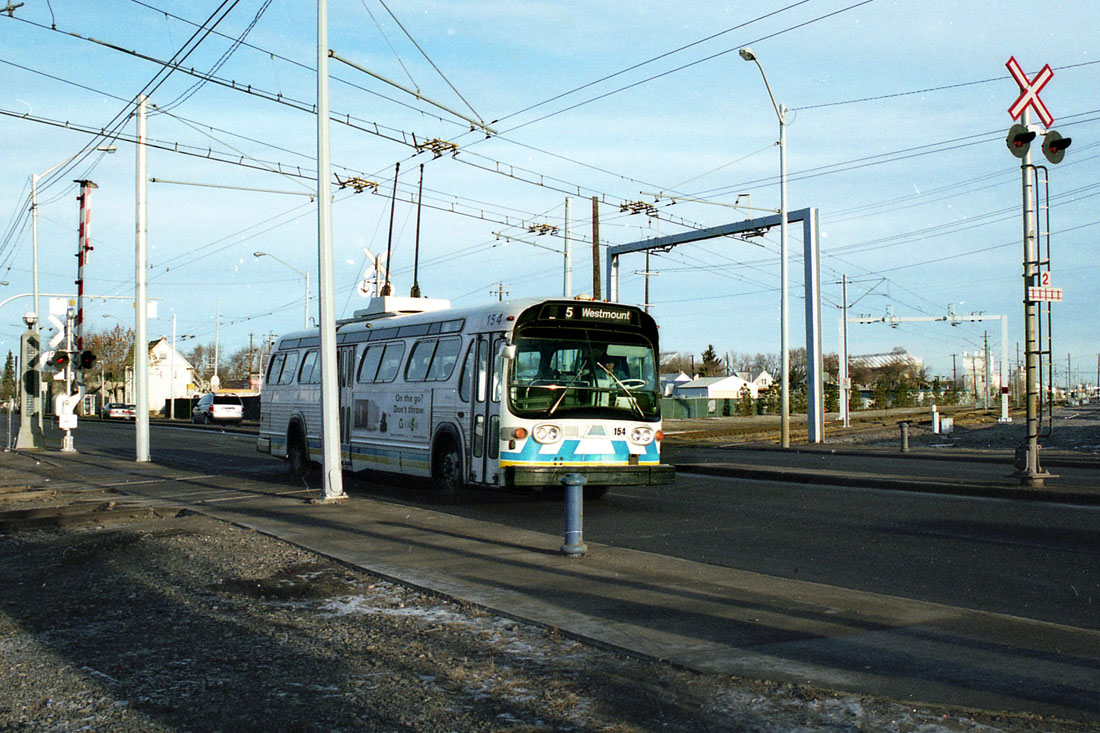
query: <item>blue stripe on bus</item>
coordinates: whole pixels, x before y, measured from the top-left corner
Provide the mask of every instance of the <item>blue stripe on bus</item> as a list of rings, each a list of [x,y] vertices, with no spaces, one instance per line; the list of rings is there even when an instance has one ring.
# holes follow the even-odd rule
[[[576,452],[582,441],[575,439],[562,441],[556,453],[541,453],[541,445],[529,437],[518,451],[502,451],[500,458],[502,462],[532,464],[562,462],[615,462],[628,463],[631,454],[627,440],[609,440],[614,450],[609,453],[588,453],[580,454]],[[639,463],[659,463],[659,453],[655,442],[645,446],[644,452],[638,456]]]

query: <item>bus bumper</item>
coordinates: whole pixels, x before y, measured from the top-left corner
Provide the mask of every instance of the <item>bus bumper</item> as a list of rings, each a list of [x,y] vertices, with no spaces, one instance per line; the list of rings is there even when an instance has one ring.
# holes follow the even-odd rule
[[[600,486],[635,486],[669,484],[675,479],[675,469],[673,465],[659,464],[660,465],[608,466],[509,466],[504,469],[505,484],[509,486],[526,487],[545,487],[561,485],[561,481],[564,476],[571,473],[577,473],[585,476],[587,485]]]

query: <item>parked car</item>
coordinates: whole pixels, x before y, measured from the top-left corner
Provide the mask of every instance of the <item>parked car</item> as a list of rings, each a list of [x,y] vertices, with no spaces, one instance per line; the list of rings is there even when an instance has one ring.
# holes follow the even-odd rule
[[[192,411],[192,422],[201,424],[224,423],[232,423],[240,426],[243,416],[243,403],[239,396],[231,394],[217,394],[209,393],[202,396]]]
[[[135,419],[135,405],[120,403],[107,403],[101,409],[101,418],[106,419]]]

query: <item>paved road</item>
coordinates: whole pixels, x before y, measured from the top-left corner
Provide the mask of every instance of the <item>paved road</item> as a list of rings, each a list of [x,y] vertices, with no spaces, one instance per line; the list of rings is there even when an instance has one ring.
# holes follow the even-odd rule
[[[658,488],[615,488],[601,501],[585,505],[585,539],[600,543],[765,574],[1100,630],[1100,508],[785,482],[721,478],[681,473],[674,485]],[[418,482],[397,482],[370,477],[347,481],[349,492],[423,506],[459,516],[547,534],[562,534],[561,492],[530,493],[476,492],[462,506],[437,505],[431,492]],[[279,476],[283,463],[256,452],[252,436],[153,426],[151,440],[154,456],[177,465],[259,478]],[[83,425],[79,441],[122,457],[132,454],[132,424],[99,424],[89,421]],[[930,461],[930,472],[948,472],[961,464]],[[763,451],[755,458],[766,465],[776,454]]]
[[[153,428],[153,463],[133,464],[133,426],[85,423],[76,441],[81,454],[46,453],[36,468],[33,456],[2,454],[3,480],[39,481],[46,475],[60,488],[113,487],[159,505],[182,505],[268,533],[385,576],[560,630],[575,637],[704,670],[899,698],[1096,720],[1100,713],[1100,633],[1095,627],[1096,575],[1095,509],[1067,506],[1055,507],[926,495],[687,477],[660,491],[612,492],[607,501],[587,507],[591,555],[579,562],[559,555],[561,502],[551,496],[484,494],[458,510],[429,504],[422,487],[350,481],[350,500],[333,506],[309,506],[302,501],[310,490],[286,482],[280,462],[254,452],[252,438],[209,431]],[[988,599],[1010,604],[1004,590],[1019,583],[1019,614],[968,610]],[[1092,586],[1076,588],[1076,605],[1059,597],[1048,606],[1034,602],[1045,590],[1053,596],[1067,577]],[[959,606],[913,599],[946,592],[965,595]],[[906,583],[911,596],[856,590],[862,582],[887,589]],[[1066,576],[1068,565],[1090,564],[1083,576]],[[618,531],[630,536],[621,546],[605,542]],[[663,554],[666,550],[697,558],[696,562]],[[1057,624],[1025,618],[1053,615]],[[470,511],[495,521],[465,518]],[[653,551],[625,549],[630,542]]]

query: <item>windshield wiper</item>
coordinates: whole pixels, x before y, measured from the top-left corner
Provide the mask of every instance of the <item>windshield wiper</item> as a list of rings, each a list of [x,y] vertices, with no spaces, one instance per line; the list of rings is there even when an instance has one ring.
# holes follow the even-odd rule
[[[618,384],[621,389],[625,391],[632,405],[643,419],[645,415],[632,391],[613,373],[611,369],[601,363],[597,362],[595,363],[604,371]]]
[[[553,415],[564,399],[564,398],[573,387],[575,383],[579,380],[583,373],[585,362],[581,361],[578,365],[576,373],[571,381],[564,388],[562,393],[548,412],[548,416]]]

